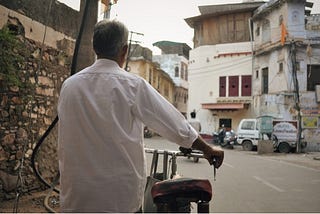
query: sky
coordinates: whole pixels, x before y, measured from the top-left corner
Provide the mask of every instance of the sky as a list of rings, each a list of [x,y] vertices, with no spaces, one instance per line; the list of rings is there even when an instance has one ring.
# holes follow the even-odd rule
[[[146,47],[152,50],[154,54],[159,54],[160,52],[158,48],[152,46],[152,44],[158,41],[166,40],[186,43],[193,49],[193,44],[192,40],[193,36],[193,29],[188,26],[184,19],[187,18],[199,15],[198,6],[203,5],[238,3],[242,2],[242,0],[118,0],[118,2],[112,6],[110,18],[124,22],[130,31],[137,32],[144,35],[132,34],[132,40],[138,41],[141,46]],[[58,0],[78,10],[79,8],[80,0]],[[314,3],[311,13],[320,13],[320,0],[308,0]]]

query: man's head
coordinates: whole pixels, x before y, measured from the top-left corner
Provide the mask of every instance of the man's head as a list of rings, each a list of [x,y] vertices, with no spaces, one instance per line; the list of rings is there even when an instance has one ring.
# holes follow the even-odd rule
[[[191,118],[196,118],[196,114],[195,110],[190,113]]]
[[[117,62],[121,67],[124,64],[128,48],[128,30],[124,24],[118,21],[114,20],[102,20],[96,24],[94,28],[93,41],[93,46],[94,50],[97,55],[98,59],[101,58],[105,58],[113,60]]]

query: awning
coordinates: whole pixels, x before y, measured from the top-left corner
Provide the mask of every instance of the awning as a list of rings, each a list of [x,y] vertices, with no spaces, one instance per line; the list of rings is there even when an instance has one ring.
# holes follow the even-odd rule
[[[216,110],[234,110],[243,109],[245,104],[246,103],[206,103],[202,104],[202,106],[203,109]]]

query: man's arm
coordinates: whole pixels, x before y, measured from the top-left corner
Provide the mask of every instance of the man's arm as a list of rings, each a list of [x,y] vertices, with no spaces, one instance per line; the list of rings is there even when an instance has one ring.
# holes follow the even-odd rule
[[[193,142],[192,147],[193,148],[202,151],[204,154],[204,156],[212,166],[213,163],[217,169],[218,168],[222,165],[224,157],[224,151],[218,148],[211,147],[211,146],[204,141],[200,135],[199,135],[197,139]]]

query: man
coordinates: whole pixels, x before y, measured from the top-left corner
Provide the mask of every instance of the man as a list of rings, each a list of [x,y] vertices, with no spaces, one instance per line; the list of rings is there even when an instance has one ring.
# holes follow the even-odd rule
[[[189,121],[190,125],[199,133],[201,130],[201,124],[199,120],[197,119],[196,118],[196,111],[194,110],[190,113],[191,119]]]
[[[128,47],[128,30],[121,22],[104,20],[97,23],[94,29],[93,42],[93,47],[98,58],[95,63],[69,78],[64,83],[61,90],[58,106],[59,126],[59,145],[58,149],[60,173],[60,194],[61,212],[134,212],[139,210],[142,204],[146,178],[146,168],[143,137],[143,128],[145,124],[167,139],[187,148],[193,147],[202,151],[211,165],[216,158],[216,167],[220,167],[223,161],[223,151],[211,147],[203,141],[180,113],[150,85],[143,79],[122,69],[125,61]]]
[[[220,145],[223,145],[224,144],[224,140],[226,132],[226,130],[224,124],[222,124],[220,129],[219,132],[219,141]]]

